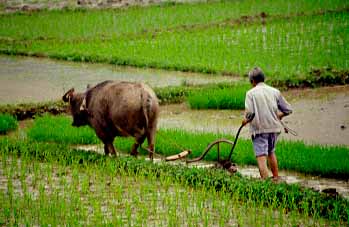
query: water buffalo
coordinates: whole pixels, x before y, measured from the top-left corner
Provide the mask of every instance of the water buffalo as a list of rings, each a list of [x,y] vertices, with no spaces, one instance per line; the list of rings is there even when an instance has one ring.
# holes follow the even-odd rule
[[[149,145],[149,157],[153,159],[155,137],[159,108],[158,100],[155,94],[151,88],[145,84],[129,82],[105,81],[93,87],[89,88],[83,93],[75,93],[73,88],[64,94],[62,101],[69,102],[73,121],[72,125],[77,127],[85,125],[90,125],[104,144],[104,148],[105,154],[116,154],[113,142],[116,136],[120,136],[124,137],[131,136],[135,138],[135,142],[132,147],[131,154],[136,156],[138,153],[137,149],[144,141],[146,137]]]

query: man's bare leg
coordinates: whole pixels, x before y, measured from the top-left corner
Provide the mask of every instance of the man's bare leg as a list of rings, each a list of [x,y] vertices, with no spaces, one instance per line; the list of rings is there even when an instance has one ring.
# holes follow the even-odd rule
[[[268,178],[268,171],[267,164],[266,160],[267,162],[267,157],[263,155],[264,156],[258,156],[257,159],[258,166],[261,178],[264,179]]]
[[[278,164],[277,159],[275,153],[271,153],[273,154],[268,155],[268,163],[271,169],[272,173],[274,179],[278,179],[279,175],[278,177]]]

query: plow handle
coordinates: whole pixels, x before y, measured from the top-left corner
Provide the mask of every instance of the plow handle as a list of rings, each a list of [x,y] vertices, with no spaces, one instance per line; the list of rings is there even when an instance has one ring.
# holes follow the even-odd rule
[[[230,161],[232,156],[233,151],[237,142],[237,140],[241,131],[242,128],[254,119],[255,115],[255,113],[248,112],[247,114],[246,112],[246,117],[245,115],[246,120],[239,128],[234,140],[234,144],[233,144],[232,148],[228,157],[229,162]]]

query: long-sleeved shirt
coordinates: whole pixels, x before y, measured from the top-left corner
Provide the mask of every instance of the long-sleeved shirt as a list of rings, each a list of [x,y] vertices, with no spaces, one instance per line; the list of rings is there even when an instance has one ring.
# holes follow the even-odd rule
[[[281,92],[277,89],[260,82],[246,93],[245,106],[245,111],[255,113],[255,117],[250,123],[250,131],[252,135],[264,133],[279,133],[282,131],[283,127],[278,117],[278,112],[282,112],[286,115],[293,113],[290,105],[281,94]]]

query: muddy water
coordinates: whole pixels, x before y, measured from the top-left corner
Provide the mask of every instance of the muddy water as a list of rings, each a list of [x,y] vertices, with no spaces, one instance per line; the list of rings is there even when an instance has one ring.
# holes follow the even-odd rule
[[[105,80],[118,80],[143,82],[148,84],[153,87],[176,86],[184,83],[191,84],[202,84],[215,82],[232,81],[237,79],[229,77],[207,75],[169,71],[149,69],[142,69],[130,67],[124,67],[102,64],[78,63],[54,60],[43,58],[0,56],[0,104],[28,102],[47,101],[60,99],[64,92],[73,87],[78,91],[85,91],[87,84],[94,85]]]
[[[293,114],[283,120],[286,125],[297,132],[298,136],[282,133],[279,139],[292,140],[301,140],[309,144],[344,145],[349,146],[349,86],[336,86],[338,87],[298,90],[294,90],[283,93],[293,107]],[[243,115],[243,111],[220,110],[190,110],[186,104],[172,105],[162,107],[161,115],[159,124],[161,128],[178,128],[193,131],[203,131],[227,133],[234,136],[240,126]],[[249,133],[248,126],[242,129],[240,136],[245,138],[249,138]]]

